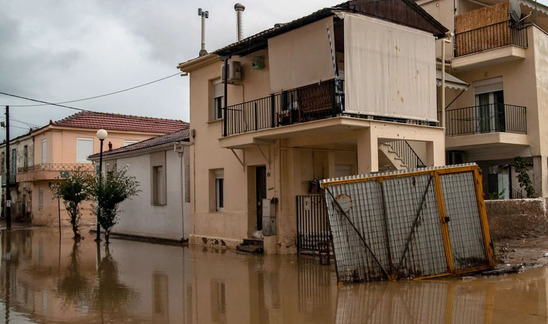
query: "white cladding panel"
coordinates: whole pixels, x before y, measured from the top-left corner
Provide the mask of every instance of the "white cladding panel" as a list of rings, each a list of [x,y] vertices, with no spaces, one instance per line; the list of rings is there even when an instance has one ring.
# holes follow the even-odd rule
[[[437,121],[436,104],[436,89],[435,40],[433,35],[421,31],[372,18],[354,14],[345,14],[344,18],[345,38],[344,46],[345,70],[345,111],[354,113],[401,118],[433,121]]]
[[[271,92],[276,92],[295,88],[325,80],[334,79],[335,75],[332,62],[327,30],[328,26],[330,28],[332,40],[334,43],[333,20],[332,16],[269,39],[268,45],[270,68],[270,78]]]

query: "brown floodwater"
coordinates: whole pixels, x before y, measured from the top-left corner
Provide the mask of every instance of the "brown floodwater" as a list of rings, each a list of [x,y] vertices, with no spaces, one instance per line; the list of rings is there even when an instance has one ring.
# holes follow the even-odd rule
[[[60,235],[56,229],[43,228],[3,230],[0,234],[1,266],[0,271],[0,322],[11,323],[279,323],[548,323],[548,268],[533,269],[520,274],[472,280],[457,278],[431,280],[371,283],[337,286],[335,267],[319,265],[317,260],[309,257],[240,255],[232,251],[218,251],[197,247],[182,247],[113,239],[109,248],[95,243],[91,234],[85,234],[85,240],[75,243],[71,238],[71,232],[67,229]]]

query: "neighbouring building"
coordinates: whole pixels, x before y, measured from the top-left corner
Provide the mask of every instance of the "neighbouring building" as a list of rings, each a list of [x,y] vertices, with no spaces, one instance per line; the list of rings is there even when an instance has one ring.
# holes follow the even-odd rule
[[[318,192],[317,179],[422,166],[436,166],[445,164],[444,132],[438,124],[436,110],[436,80],[435,39],[444,36],[448,30],[412,1],[402,0],[381,1],[350,1],[271,28],[203,56],[180,64],[179,69],[190,74],[190,111],[193,142],[191,149],[191,210],[190,243],[235,247],[258,230],[264,234],[264,250],[268,253],[295,253],[299,226],[304,226],[296,220],[300,214],[311,215],[321,210],[314,195]],[[316,230],[327,232],[325,227]]]
[[[104,142],[104,150],[110,147],[117,148],[150,138],[170,133],[185,127],[186,123],[176,120],[84,111],[70,116],[33,131],[26,135],[10,141],[11,154],[17,158],[10,161],[11,167],[10,175],[14,176],[11,181],[12,199],[15,205],[12,209],[15,213],[24,212],[24,218],[37,225],[48,225],[57,224],[60,217],[63,223],[68,220],[63,203],[53,199],[51,189],[53,183],[69,173],[79,170],[83,172],[95,172],[95,167],[86,157],[99,152],[100,142],[96,135],[97,130],[102,128],[108,130],[108,137]],[[95,223],[90,204],[85,203],[82,210],[82,221]]]
[[[190,192],[189,131],[187,123],[181,130],[165,135],[153,138],[103,153],[103,163],[105,175],[113,169],[127,169],[127,176],[134,176],[140,184],[138,195],[121,203],[118,223],[112,228],[112,233],[132,236],[184,241],[188,240],[190,221]],[[100,158],[99,154],[94,154],[88,158],[97,165]]]
[[[34,143],[32,135],[32,130],[28,133],[13,139],[10,142],[10,172],[11,209],[12,219],[16,221],[25,222],[30,220],[32,207],[31,201],[32,190],[28,183],[17,185],[16,178],[18,168],[29,168],[33,166],[34,162]],[[2,186],[3,190],[2,201],[2,206],[5,206],[5,190],[7,177],[6,176],[6,141],[0,144],[0,173],[2,176]],[[2,216],[5,209],[2,208]]]
[[[501,196],[505,198],[516,198],[525,197],[525,191],[520,187],[512,160],[517,156],[523,157],[529,167],[529,173],[538,196],[548,197],[548,142],[544,139],[548,138],[548,40],[548,7],[534,0],[484,0],[480,1],[464,0],[421,0],[416,2],[455,34],[446,45],[446,67],[453,75],[469,84],[468,91],[448,90],[445,108],[447,163],[477,162],[482,169],[485,196]],[[438,62],[442,61],[441,40],[438,46]],[[442,109],[441,102],[438,102],[438,111]]]

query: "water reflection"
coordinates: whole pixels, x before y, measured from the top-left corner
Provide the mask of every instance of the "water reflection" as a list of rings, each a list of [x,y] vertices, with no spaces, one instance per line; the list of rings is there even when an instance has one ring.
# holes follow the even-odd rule
[[[2,258],[0,273],[0,312],[5,323],[74,322],[230,323],[494,323],[514,322],[547,323],[547,269],[532,270],[520,275],[464,281],[460,279],[393,283],[370,283],[337,287],[334,268],[320,266],[317,260],[292,256],[264,256],[240,255],[230,251],[224,253],[200,248],[185,248],[119,240],[113,240],[109,249],[97,245],[90,236],[79,242],[72,241],[70,230],[62,233],[61,240],[57,232],[49,229],[3,231],[0,239]]]

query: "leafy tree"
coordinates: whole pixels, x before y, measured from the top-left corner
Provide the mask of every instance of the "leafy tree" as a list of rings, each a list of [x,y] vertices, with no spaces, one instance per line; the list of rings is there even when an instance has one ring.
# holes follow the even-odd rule
[[[116,170],[107,173],[105,179],[96,178],[95,186],[93,190],[93,195],[96,200],[96,207],[99,212],[99,223],[105,232],[105,236],[106,244],[108,244],[110,233],[112,228],[118,221],[119,204],[128,198],[137,194],[140,190],[138,189],[139,183],[133,176],[127,176],[127,169],[125,169]]]
[[[513,165],[515,169],[518,174],[518,181],[521,188],[525,189],[528,198],[533,198],[535,195],[534,187],[528,173],[528,169],[526,164],[522,157],[514,157]]]
[[[90,189],[93,179],[89,174],[77,170],[77,171],[71,174],[66,178],[61,180],[53,185],[52,188],[54,198],[59,198],[63,199],[63,202],[70,217],[70,221],[74,235],[74,239],[77,240],[81,239],[81,235],[79,231],[79,222],[81,214],[80,207],[81,202],[89,199],[89,195]]]

